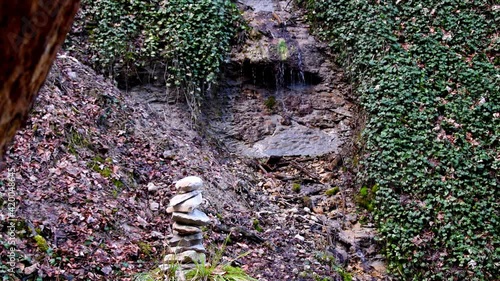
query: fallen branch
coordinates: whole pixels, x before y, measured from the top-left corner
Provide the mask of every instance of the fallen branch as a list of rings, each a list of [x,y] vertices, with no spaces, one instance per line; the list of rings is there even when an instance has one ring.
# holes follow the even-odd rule
[[[213,226],[214,230],[215,231],[232,234],[236,236],[241,236],[250,240],[257,243],[262,243],[266,240],[258,236],[251,231],[243,227],[237,226],[230,227],[226,225],[220,224]]]
[[[290,160],[291,165],[295,168],[299,170],[308,176],[312,179],[318,182],[320,182],[320,178],[319,176],[312,173],[308,171],[298,163],[294,160],[292,160],[291,162]]]

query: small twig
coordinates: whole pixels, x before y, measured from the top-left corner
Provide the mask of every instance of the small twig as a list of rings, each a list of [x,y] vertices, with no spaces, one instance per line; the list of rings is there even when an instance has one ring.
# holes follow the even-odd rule
[[[219,224],[214,226],[215,230],[226,233],[229,233],[243,236],[243,237],[255,242],[259,243],[263,243],[265,240],[262,238],[253,233],[249,230],[245,228],[239,226],[235,226],[231,227],[221,224]]]
[[[274,174],[274,176],[278,179],[282,181],[293,181],[298,179],[300,177],[296,176],[291,176],[280,174]]]
[[[308,171],[294,160],[293,160],[289,162],[293,165],[292,166],[304,173],[312,179],[316,181],[320,181],[319,176],[315,175]]]

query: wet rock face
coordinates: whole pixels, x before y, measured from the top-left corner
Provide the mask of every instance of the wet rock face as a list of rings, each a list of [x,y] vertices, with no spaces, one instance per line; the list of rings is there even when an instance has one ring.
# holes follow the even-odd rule
[[[275,9],[275,5],[274,1],[268,0],[243,0],[240,2],[254,9],[254,11],[256,11],[273,12]]]
[[[354,105],[346,100],[348,86],[344,83],[342,72],[338,71],[325,53],[326,47],[309,34],[309,28],[298,12],[291,11],[292,5],[285,1],[266,1],[249,0],[241,2],[247,6],[241,7],[252,29],[244,46],[234,50],[226,74],[226,84],[215,100],[204,108],[217,109],[208,116],[214,134],[222,139],[229,149],[236,153],[251,157],[286,156],[317,156],[339,152],[344,142],[350,138],[354,122],[353,117]]]

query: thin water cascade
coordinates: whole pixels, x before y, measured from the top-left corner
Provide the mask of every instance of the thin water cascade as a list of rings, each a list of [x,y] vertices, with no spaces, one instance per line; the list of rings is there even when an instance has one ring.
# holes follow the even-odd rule
[[[276,95],[280,94],[285,85],[285,63],[284,61],[280,61],[277,66],[276,79]]]
[[[245,16],[251,22],[252,34],[241,48],[235,49],[232,55],[232,65],[227,68],[227,88],[223,90],[226,96],[234,97],[231,104],[227,107],[227,115],[232,117],[225,121],[217,115],[217,131],[224,140],[230,151],[251,157],[281,156],[320,155],[337,152],[350,132],[346,130],[350,125],[349,104],[340,99],[340,93],[331,87],[331,83],[334,78],[324,54],[319,48],[320,44],[312,40],[306,26],[299,21],[293,22],[293,15],[285,10],[282,2],[267,0],[241,0],[250,7],[245,9]],[[236,73],[230,72],[231,69],[242,70]],[[294,23],[289,25],[284,22]]]
[[[297,48],[297,58],[298,62],[299,76],[300,80],[299,83],[303,85],[305,85],[306,84],[304,72],[303,68],[302,53],[300,49],[301,48]]]
[[[253,84],[256,84],[257,82],[257,77],[255,69],[252,69],[252,74]]]

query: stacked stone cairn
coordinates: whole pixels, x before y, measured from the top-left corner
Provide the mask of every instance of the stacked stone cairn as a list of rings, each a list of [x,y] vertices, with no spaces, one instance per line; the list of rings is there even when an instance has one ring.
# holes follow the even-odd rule
[[[170,201],[167,212],[172,214],[173,226],[173,233],[168,240],[168,255],[165,255],[164,262],[170,264],[180,264],[183,269],[189,269],[194,267],[194,263],[199,263],[205,260],[205,255],[206,251],[203,245],[203,235],[200,227],[207,225],[210,220],[206,214],[197,209],[202,202],[202,197],[201,190],[203,186],[203,181],[198,177],[190,176],[179,180],[176,184],[177,194]]]

